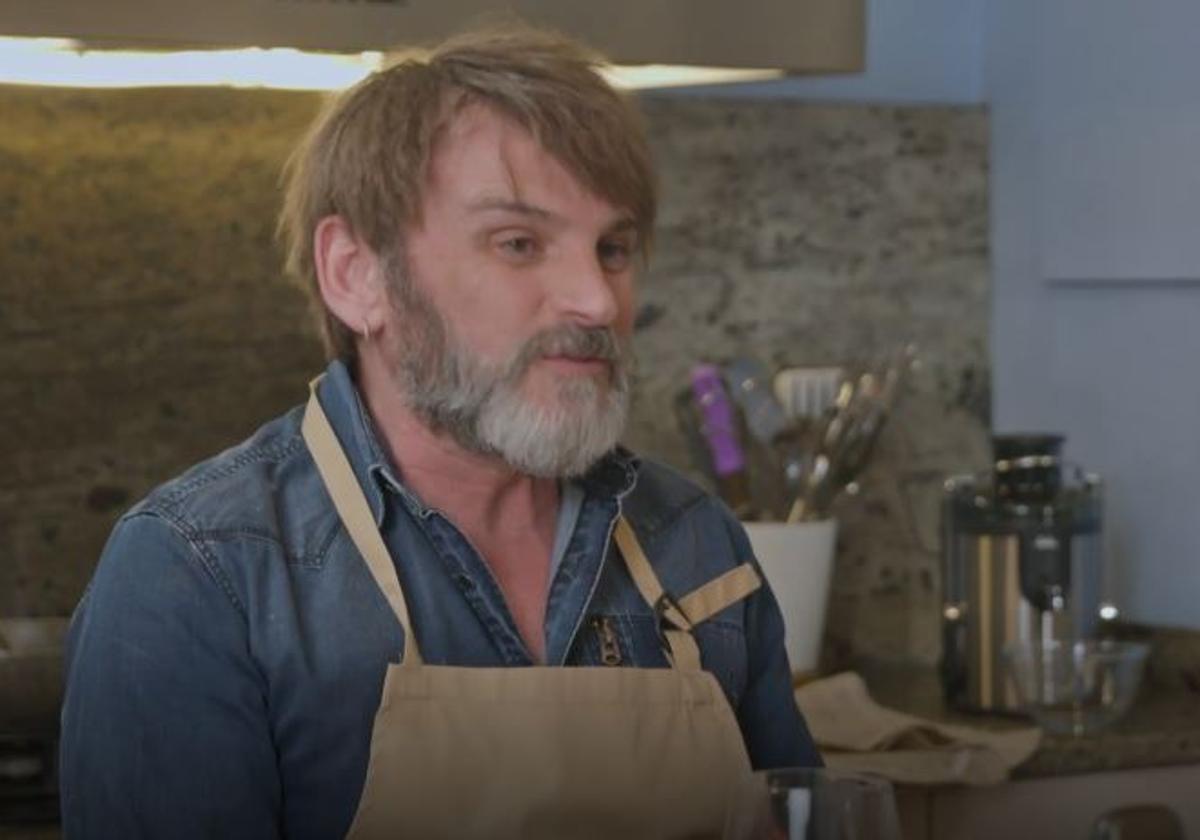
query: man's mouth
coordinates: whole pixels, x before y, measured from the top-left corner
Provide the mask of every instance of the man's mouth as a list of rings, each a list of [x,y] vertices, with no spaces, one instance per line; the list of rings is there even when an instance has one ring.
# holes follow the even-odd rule
[[[545,363],[555,370],[569,374],[591,375],[611,372],[613,361],[602,357],[594,356],[546,355],[538,360]]]

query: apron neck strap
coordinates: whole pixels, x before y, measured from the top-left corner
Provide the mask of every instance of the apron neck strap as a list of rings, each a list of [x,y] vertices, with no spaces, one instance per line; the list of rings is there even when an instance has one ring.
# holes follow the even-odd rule
[[[302,433],[340,518],[404,631],[405,644],[404,663],[418,665],[422,660],[395,565],[379,531],[356,477],[317,397],[319,377],[310,383],[310,394],[302,422]],[[614,533],[617,545],[634,582],[643,598],[670,626],[663,630],[672,664],[678,669],[700,671],[701,665],[699,649],[691,634],[692,624],[682,610],[665,592],[628,523],[623,516],[618,516]]]
[[[302,423],[302,433],[338,513],[352,540],[365,560],[376,583],[390,605],[404,632],[404,664],[420,664],[422,660],[395,565],[387,549],[354,473],[317,397],[316,388],[319,378],[310,383],[310,395]]]

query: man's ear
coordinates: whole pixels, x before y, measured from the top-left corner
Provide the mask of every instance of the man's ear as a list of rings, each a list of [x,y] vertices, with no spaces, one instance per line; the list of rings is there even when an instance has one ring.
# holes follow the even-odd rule
[[[377,333],[383,322],[382,305],[385,301],[381,261],[371,248],[356,235],[341,216],[331,215],[320,219],[314,231],[314,262],[321,296],[329,310],[351,331],[361,335],[366,332]]]

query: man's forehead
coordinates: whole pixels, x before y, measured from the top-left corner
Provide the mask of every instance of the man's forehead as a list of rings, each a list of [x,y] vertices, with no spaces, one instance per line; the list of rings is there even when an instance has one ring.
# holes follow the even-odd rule
[[[602,205],[614,216],[626,216],[584,184],[579,177],[546,149],[528,130],[511,118],[486,104],[474,103],[460,109],[451,119],[433,151],[427,188],[443,192],[442,197],[468,208],[496,209],[507,203],[552,211],[559,203],[581,201]]]
[[[500,134],[514,133],[533,139],[531,134],[515,120],[488,103],[468,100],[459,102],[449,107],[444,117],[440,134],[435,150],[460,143],[467,142],[476,137],[494,137]]]

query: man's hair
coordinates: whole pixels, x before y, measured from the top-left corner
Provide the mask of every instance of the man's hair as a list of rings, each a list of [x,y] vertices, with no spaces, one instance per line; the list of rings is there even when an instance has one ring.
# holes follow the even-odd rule
[[[353,358],[355,333],[324,306],[318,287],[313,244],[314,228],[323,217],[336,214],[387,264],[402,264],[402,230],[418,222],[429,163],[440,135],[466,105],[485,104],[519,124],[593,193],[632,215],[642,243],[648,247],[655,217],[657,196],[650,156],[639,116],[631,102],[612,88],[599,73],[600,57],[565,37],[538,29],[510,26],[472,31],[447,40],[423,59],[408,58],[380,70],[331,100],[290,159],[285,170],[286,193],[278,225],[289,272],[307,288],[319,318],[328,354],[332,357]]]

